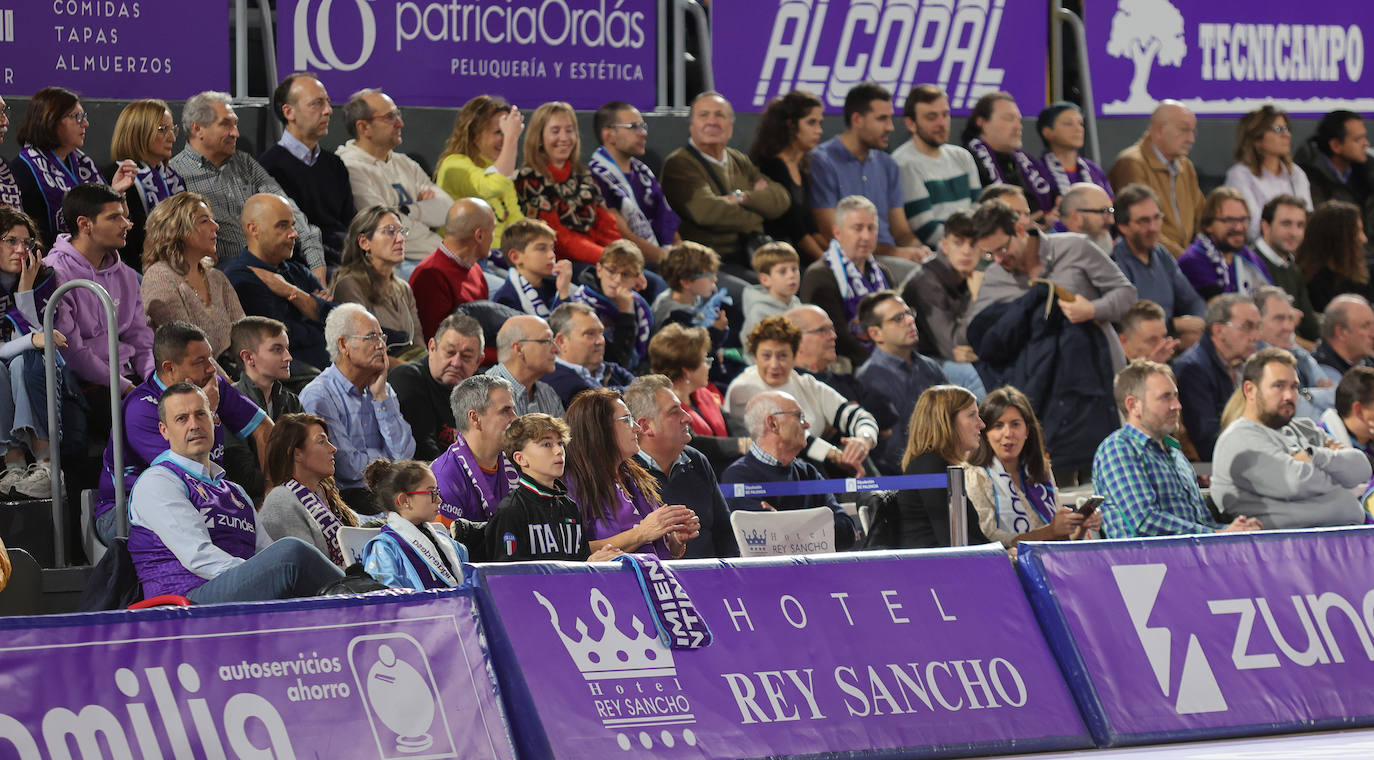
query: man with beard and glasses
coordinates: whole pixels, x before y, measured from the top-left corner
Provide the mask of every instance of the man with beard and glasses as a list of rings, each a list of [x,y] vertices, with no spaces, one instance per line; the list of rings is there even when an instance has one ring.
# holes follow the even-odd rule
[[[1243,512],[1257,516],[1268,527],[1281,529],[1363,524],[1365,518],[1355,489],[1362,489],[1370,478],[1371,466],[1363,452],[1334,442],[1313,420],[1295,417],[1299,385],[1294,358],[1284,349],[1268,348],[1256,352],[1244,365],[1242,390],[1246,401],[1243,416],[1231,424],[1217,440],[1213,464],[1211,495],[1224,513]]]
[[[1222,186],[1209,193],[1203,205],[1201,229],[1191,244],[1178,259],[1179,267],[1197,292],[1206,300],[1223,293],[1237,293],[1250,296],[1260,287],[1274,283],[1263,258],[1245,246],[1250,217],[1245,197],[1236,189]]]
[[[1126,424],[1107,437],[1098,447],[1093,464],[1093,482],[1105,500],[1103,504],[1103,538],[1116,538],[1257,530],[1262,527],[1259,520],[1241,516],[1224,526],[1213,521],[1197,484],[1193,468],[1181,452],[1178,441],[1172,437],[1180,427],[1181,403],[1172,372],[1167,365],[1137,359],[1116,375],[1113,393]]]
[[[915,87],[908,93],[903,109],[903,118],[912,138],[891,154],[898,166],[905,196],[904,211],[910,227],[925,244],[934,248],[944,235],[944,221],[957,211],[971,208],[981,188],[981,183],[973,156],[964,147],[948,142],[951,123],[949,102],[946,93],[935,84],[923,84]]]

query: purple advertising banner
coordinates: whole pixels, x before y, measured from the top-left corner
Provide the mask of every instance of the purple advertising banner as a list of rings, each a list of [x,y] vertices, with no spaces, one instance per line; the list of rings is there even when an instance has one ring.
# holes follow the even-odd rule
[[[1023,544],[1017,559],[1041,621],[1099,744],[1114,744],[1374,723],[1374,578],[1374,529],[1355,528],[1121,541]]]
[[[1318,116],[1337,108],[1374,113],[1374,67],[1365,68],[1366,42],[1363,29],[1374,29],[1374,3],[1299,3],[1270,0],[1106,0],[1085,4],[1090,71],[1100,116],[1142,116],[1150,114],[1160,99],[1177,99],[1199,115],[1241,115],[1269,102],[1295,115]]]
[[[25,619],[0,631],[0,681],[9,697],[0,708],[0,756],[28,760],[43,757],[78,757],[110,757],[172,758],[346,758],[353,760],[416,758],[515,758],[470,592],[433,592],[294,602],[235,605]]]
[[[481,568],[483,611],[523,756],[569,758],[626,756],[729,758],[847,753],[910,757],[932,754],[977,754],[996,748],[1043,749],[1088,746],[1085,728],[1003,551],[998,547],[949,551],[864,553],[800,558],[669,563],[715,638],[708,647],[669,650],[657,639],[648,606],[633,573],[613,567],[546,563]]]
[[[498,95],[527,110],[552,99],[568,101],[577,109],[595,109],[609,100],[622,100],[646,109],[655,106],[657,0],[529,0],[490,2],[483,0],[404,0],[386,3],[357,0],[280,0],[277,5],[277,54],[281,71],[316,71],[337,100],[361,88],[380,87],[400,105],[456,108],[480,94]]]
[[[840,113],[847,90],[862,81],[876,81],[892,90],[899,105],[913,84],[934,83],[947,92],[955,114],[966,114],[981,95],[996,90],[1010,91],[1024,112],[1035,115],[1046,101],[1049,3],[1043,0],[946,0],[939,2],[912,0],[753,0],[715,3],[712,8],[712,41],[715,83],[737,111],[761,112],[770,99],[798,88],[818,94],[830,112]]]
[[[220,4],[209,14],[205,3],[186,0],[0,0],[0,91],[7,95],[28,95],[46,86],[62,86],[89,98],[142,98],[183,99],[206,89],[228,90],[229,83],[229,15]],[[183,35],[176,30],[195,30]]]

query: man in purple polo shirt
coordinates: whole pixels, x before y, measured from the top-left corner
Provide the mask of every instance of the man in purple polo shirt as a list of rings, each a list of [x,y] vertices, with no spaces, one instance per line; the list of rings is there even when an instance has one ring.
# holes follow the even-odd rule
[[[130,499],[131,532],[128,545],[145,597],[169,594],[182,595],[199,604],[280,599],[315,595],[326,585],[341,578],[343,572],[313,545],[292,536],[274,542],[265,532],[247,495],[210,457],[216,442],[211,401],[200,387],[184,381],[170,385],[155,405],[159,436],[169,448],[155,458],[133,489]]]
[[[160,430],[157,409],[158,401],[167,387],[180,382],[189,382],[205,391],[214,412],[214,442],[209,458],[222,468],[224,460],[224,424],[242,438],[251,438],[259,455],[258,467],[265,472],[266,443],[273,424],[264,411],[232,386],[223,375],[218,374],[213,351],[203,331],[188,322],[175,321],[158,328],[153,341],[153,355],[156,368],[146,381],[126,395],[122,403],[124,422],[123,441],[126,494],[131,491],[136,479],[168,445]],[[115,534],[113,432],[105,450],[97,500],[94,510],[97,535],[108,545]]]
[[[443,497],[439,518],[445,525],[460,517],[475,521],[487,521],[518,478],[518,473],[502,451],[504,433],[516,416],[512,385],[503,378],[480,374],[468,378],[457,385],[449,398],[457,430],[454,443],[433,462],[432,469]]]

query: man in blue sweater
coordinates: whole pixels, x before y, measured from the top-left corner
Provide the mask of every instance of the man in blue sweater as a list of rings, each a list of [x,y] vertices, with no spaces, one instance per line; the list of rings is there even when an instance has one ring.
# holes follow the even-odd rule
[[[746,454],[726,468],[722,476],[723,483],[791,482],[824,479],[817,467],[797,457],[805,449],[809,424],[797,401],[789,394],[781,391],[770,391],[756,395],[746,406],[745,421],[754,443]],[[728,500],[731,510],[745,509],[753,511],[805,509],[821,506],[829,507],[834,513],[836,547],[842,551],[852,547],[857,537],[855,523],[831,494],[780,496],[765,500],[746,498],[733,498]]]

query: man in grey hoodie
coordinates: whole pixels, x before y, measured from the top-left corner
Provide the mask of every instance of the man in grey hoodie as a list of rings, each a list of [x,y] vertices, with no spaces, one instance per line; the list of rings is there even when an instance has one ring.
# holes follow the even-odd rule
[[[1211,495],[1225,514],[1242,513],[1259,518],[1266,528],[1296,528],[1363,524],[1364,514],[1354,489],[1363,488],[1371,476],[1371,464],[1362,452],[1335,442],[1309,418],[1294,418],[1299,386],[1295,360],[1287,350],[1270,347],[1256,352],[1244,364],[1242,386],[1245,401],[1244,414],[1221,433],[1214,450]]]

